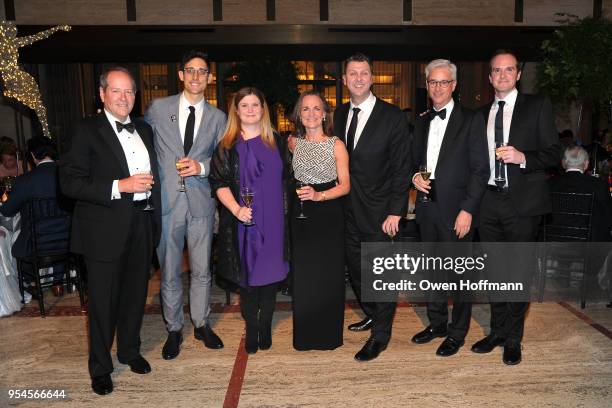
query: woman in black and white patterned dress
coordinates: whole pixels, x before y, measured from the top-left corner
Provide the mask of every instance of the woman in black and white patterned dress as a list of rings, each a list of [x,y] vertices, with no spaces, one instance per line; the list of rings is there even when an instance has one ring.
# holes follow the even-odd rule
[[[348,164],[348,154],[342,141],[332,135],[330,106],[317,91],[305,91],[299,98],[294,111],[294,118],[297,129],[297,137],[289,137],[289,147],[293,154],[293,168],[295,179],[308,185],[297,190],[297,199],[293,200],[291,221],[293,284],[293,345],[296,350],[331,350],[343,345],[344,299],[345,290],[344,277],[344,228],[343,209],[341,197],[349,193],[350,187]],[[300,200],[306,219],[295,218],[300,212]]]

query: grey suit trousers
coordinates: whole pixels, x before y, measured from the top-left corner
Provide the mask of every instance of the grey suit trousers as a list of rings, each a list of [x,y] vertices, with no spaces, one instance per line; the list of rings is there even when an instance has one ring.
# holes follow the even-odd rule
[[[180,331],[184,324],[183,301],[183,250],[186,237],[189,253],[190,281],[189,297],[190,313],[194,327],[200,327],[207,323],[210,307],[211,274],[210,263],[211,247],[213,234],[214,214],[197,218],[192,216],[189,210],[186,196],[189,192],[179,194],[172,208],[168,213],[162,216],[162,236],[157,252],[162,270],[161,293],[164,316],[168,331]]]

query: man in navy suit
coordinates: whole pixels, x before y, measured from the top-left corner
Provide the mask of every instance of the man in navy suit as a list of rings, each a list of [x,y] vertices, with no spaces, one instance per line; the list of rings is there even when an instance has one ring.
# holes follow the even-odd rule
[[[34,137],[28,141],[28,151],[36,167],[30,172],[17,178],[14,182],[8,199],[0,208],[0,212],[5,216],[13,216],[19,212],[21,213],[21,231],[12,248],[12,255],[16,258],[22,258],[32,254],[31,239],[31,224],[30,213],[26,205],[32,198],[59,198],[58,187],[58,169],[55,161],[57,153],[52,141],[44,137]],[[37,226],[38,230],[46,234],[53,233],[53,236],[47,236],[54,241],[68,242],[70,229],[70,218],[64,219],[55,219]],[[52,290],[55,296],[63,294],[63,287],[61,281],[64,270],[64,265],[58,264],[53,269],[54,283]],[[22,274],[34,281],[35,274],[30,265],[24,263],[22,267]],[[48,249],[61,249],[59,248],[44,248]]]
[[[411,137],[406,116],[400,109],[378,98],[371,92],[372,80],[372,64],[368,57],[362,54],[355,54],[347,59],[344,64],[343,82],[350,92],[350,101],[338,107],[334,113],[334,134],[345,142],[350,158],[351,191],[347,197],[345,210],[346,230],[346,257],[353,288],[365,314],[365,319],[348,327],[352,331],[362,331],[371,329],[371,336],[354,358],[359,361],[373,360],[386,348],[390,338],[396,302],[361,302],[361,279],[360,258],[361,242],[375,242],[386,241],[398,232],[399,219],[407,213],[408,192],[410,185],[410,151]]]
[[[535,242],[542,216],[552,210],[545,169],[557,166],[560,159],[560,147],[551,102],[543,96],[520,93],[515,86],[521,75],[517,58],[511,51],[499,50],[491,57],[489,79],[495,91],[495,99],[481,109],[482,119],[487,127],[490,176],[481,206],[479,233],[482,242]],[[491,329],[490,334],[472,346],[472,351],[478,353],[488,353],[498,346],[504,346],[503,363],[510,365],[521,363],[521,343],[523,335],[525,315],[530,304],[526,302],[492,302],[491,307]],[[503,143],[503,147],[495,148]]]

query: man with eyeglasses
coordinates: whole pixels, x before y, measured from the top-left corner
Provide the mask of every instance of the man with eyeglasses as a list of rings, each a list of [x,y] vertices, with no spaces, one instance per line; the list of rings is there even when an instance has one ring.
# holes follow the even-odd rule
[[[183,252],[185,239],[188,247],[190,274],[189,304],[195,339],[202,340],[206,348],[217,349],[223,348],[222,340],[214,333],[209,323],[211,280],[210,260],[216,202],[212,197],[208,177],[210,173],[210,161],[215,147],[225,128],[226,118],[224,113],[206,101],[204,93],[212,78],[206,54],[197,50],[192,50],[183,55],[178,76],[183,85],[183,91],[176,95],[154,100],[145,115],[154,132],[155,147],[158,156],[162,191],[162,236],[157,252],[161,268],[161,298],[168,336],[162,351],[162,357],[167,360],[177,358],[183,338],[182,331],[184,325],[182,276],[183,272]]]
[[[88,322],[90,346],[89,367],[93,391],[101,396],[113,392],[111,349],[116,331],[117,337],[117,356],[120,363],[128,365],[133,373],[148,374],[152,368],[140,353],[140,332],[143,316],[153,251],[159,240],[161,226],[159,177],[151,127],[142,121],[131,121],[130,114],[135,102],[136,85],[130,72],[121,66],[107,69],[100,77],[100,97],[104,105],[104,112],[79,122],[70,133],[70,139],[64,140],[60,162],[60,184],[63,194],[76,201],[72,222],[71,250],[83,256],[88,272]],[[153,204],[154,211],[144,211],[147,203]]]
[[[462,106],[452,98],[456,87],[457,70],[456,65],[445,59],[435,59],[425,67],[426,87],[434,108],[417,118],[414,131],[413,166],[413,183],[418,191],[415,212],[422,242],[471,242],[478,222],[478,212],[489,174],[485,127],[479,114]],[[427,308],[428,326],[412,337],[412,343],[425,344],[438,337],[446,337],[435,353],[439,356],[446,357],[456,354],[463,345],[469,327],[471,315],[471,304],[455,293],[450,326],[448,322],[447,295],[429,293]],[[446,275],[439,278],[446,279]],[[425,173],[430,175],[424,178]]]
[[[482,119],[487,128],[490,174],[486,192],[482,201],[479,234],[482,242],[535,242],[542,216],[552,210],[545,168],[558,166],[562,154],[555,125],[551,102],[543,96],[523,94],[517,90],[516,85],[521,75],[517,58],[511,51],[499,50],[491,57],[489,79],[495,91],[495,100],[481,108]],[[524,322],[529,302],[490,302],[491,311],[490,334],[473,345],[471,350],[476,353],[488,353],[499,346],[504,346],[502,361],[508,365],[520,364],[522,358],[521,345],[524,328]],[[524,270],[510,270],[507,277],[523,274]]]

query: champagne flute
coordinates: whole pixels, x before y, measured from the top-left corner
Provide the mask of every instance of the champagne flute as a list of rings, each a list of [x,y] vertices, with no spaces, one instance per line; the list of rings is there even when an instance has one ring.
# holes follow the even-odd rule
[[[425,181],[429,180],[431,173],[432,172],[428,169],[427,165],[420,165],[419,168],[419,173],[424,181]],[[419,199],[420,202],[424,203],[431,202],[431,200],[428,196],[428,194],[423,193]]]
[[[298,180],[296,180],[296,192],[298,195],[298,200],[299,198],[299,193],[302,188],[307,186],[308,184]],[[307,219],[308,217],[304,214],[303,207],[303,202],[304,201],[300,200],[300,214],[295,217],[298,219]]]
[[[179,188],[178,191],[181,192],[186,192],[186,189],[184,177],[180,176]],[[175,163],[178,172],[180,173],[180,169],[181,171],[183,167],[180,161],[184,158],[180,156],[176,156]]]
[[[394,239],[396,235],[396,233],[394,232],[390,232],[386,234],[389,236],[391,244],[395,243],[394,242]]]
[[[241,188],[240,192],[241,198],[244,204],[247,208],[251,208],[254,198],[255,193],[250,187],[246,187],[246,186]],[[256,225],[252,218],[250,221],[242,223],[244,224],[242,225],[249,226]]]
[[[499,171],[498,170],[498,175],[494,178],[494,182],[498,185],[502,185],[506,183],[505,174],[505,164],[502,160],[501,156],[501,152],[498,151],[499,148],[507,146],[507,144],[503,142],[495,142],[494,152],[496,160],[496,167]]]
[[[154,206],[152,205],[150,201],[151,193],[151,189],[150,189],[146,191],[146,205],[143,209],[143,211],[152,211],[154,210]],[[153,174],[151,170],[150,170],[146,173],[152,176]]]

